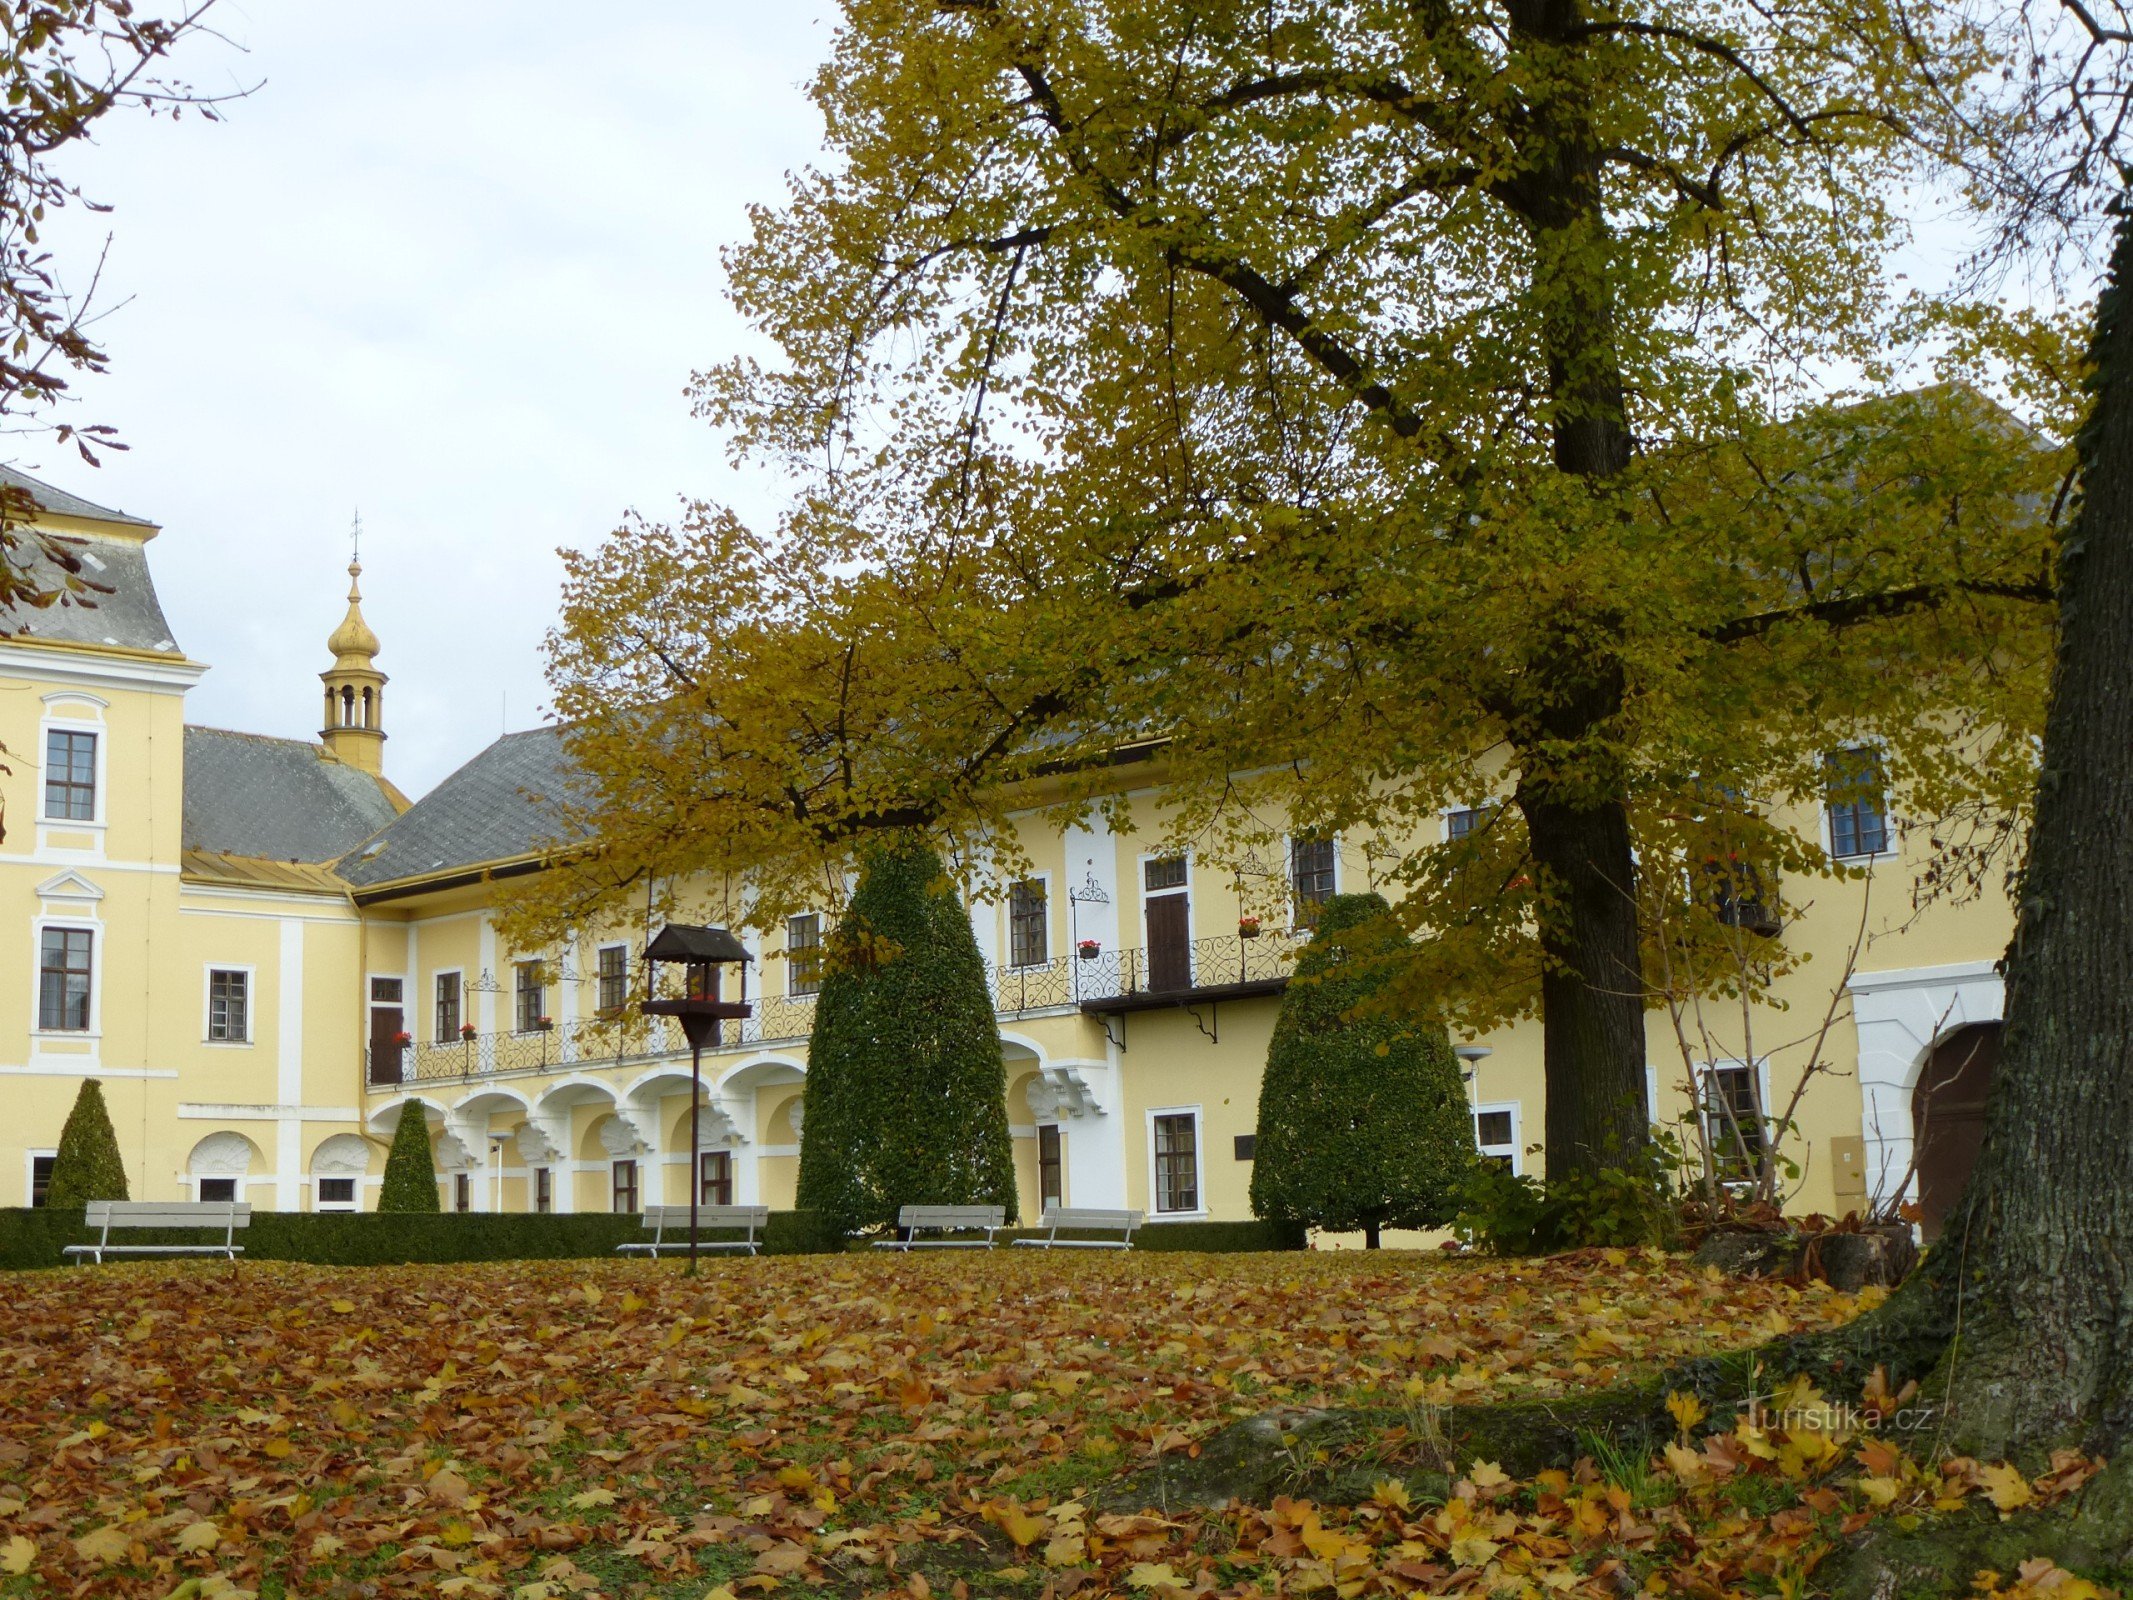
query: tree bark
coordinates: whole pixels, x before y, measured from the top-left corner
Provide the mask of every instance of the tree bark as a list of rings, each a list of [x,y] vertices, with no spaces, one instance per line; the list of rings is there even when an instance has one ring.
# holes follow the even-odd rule
[[[1611,755],[1612,725],[1623,709],[1626,674],[1605,646],[1614,631],[1605,615],[1573,615],[1529,664],[1524,713],[1512,719],[1520,770],[1518,794],[1545,903],[1540,930],[1544,1043],[1546,1174],[1548,1181],[1634,1163],[1649,1144],[1643,981],[1633,853],[1623,774]],[[1534,249],[1531,285],[1540,310],[1547,363],[1554,466],[1563,474],[1599,485],[1626,472],[1633,452],[1624,402],[1599,141],[1592,125],[1592,101],[1551,66],[1534,76],[1555,89],[1534,104],[1524,146],[1528,164],[1504,186],[1504,196],[1525,223]],[[1584,10],[1578,0],[1514,0],[1508,11],[1514,44],[1557,56],[1577,48]]]
[[[2094,337],[2096,405],[2080,443],[2083,500],[2060,556],[2060,635],[2034,824],[2009,962],[2007,1019],[1979,1163],[1939,1245],[1938,1291],[1950,1295],[1957,1340],[1943,1366],[1953,1437],[1978,1456],[2030,1455],[2063,1443],[2112,1454],[2133,1435],[2133,225],[2123,211]]]

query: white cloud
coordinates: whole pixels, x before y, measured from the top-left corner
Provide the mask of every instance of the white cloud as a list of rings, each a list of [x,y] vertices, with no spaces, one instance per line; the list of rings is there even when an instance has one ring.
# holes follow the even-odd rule
[[[108,229],[113,241],[102,296],[112,373],[83,381],[69,420],[112,422],[132,447],[96,472],[40,440],[16,451],[21,465],[79,493],[165,524],[151,556],[178,642],[215,668],[189,699],[191,720],[294,736],[313,734],[325,638],[340,617],[351,509],[363,509],[366,607],[390,674],[388,772],[416,794],[510,726],[531,726],[546,706],[538,645],[555,612],[559,546],[594,542],[631,507],[662,515],[684,494],[713,494],[766,513],[772,490],[737,478],[680,393],[690,372],[754,341],[723,299],[718,249],[743,235],[746,204],[781,195],[784,172],[813,158],[821,127],[801,88],[830,45],[829,9],[660,0],[621,11],[524,0],[322,6],[302,0],[228,0],[212,15],[242,51],[201,39],[179,67],[197,89],[261,84],[217,121],[113,121],[70,168],[111,216],[71,215],[55,235],[79,279]]]

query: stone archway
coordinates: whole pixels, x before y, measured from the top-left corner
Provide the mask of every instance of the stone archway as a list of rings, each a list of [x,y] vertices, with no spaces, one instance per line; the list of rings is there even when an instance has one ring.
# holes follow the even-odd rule
[[[1994,1021],[1961,1026],[1936,1043],[1923,1065],[1911,1098],[1917,1170],[1916,1189],[1924,1238],[1930,1243],[1939,1236],[1943,1219],[1960,1196],[1976,1163],[1983,1138],[1985,1104],[1998,1056],[2002,1025]]]

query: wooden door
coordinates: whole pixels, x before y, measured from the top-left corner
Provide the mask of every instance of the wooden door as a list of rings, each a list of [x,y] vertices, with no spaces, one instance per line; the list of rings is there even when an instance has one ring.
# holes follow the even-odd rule
[[[1188,899],[1184,892],[1148,897],[1145,903],[1147,935],[1148,985],[1152,991],[1174,991],[1189,989],[1192,983]]]
[[[374,1086],[396,1085],[401,1081],[402,1050],[396,1038],[404,1029],[403,1011],[399,1005],[373,1004],[370,1011],[369,1083]]]
[[[1917,1187],[1924,1237],[1929,1243],[1939,1236],[1945,1215],[1960,1197],[1978,1157],[1984,1130],[1984,1111],[1999,1048],[2001,1024],[1987,1023],[1962,1027],[1935,1047],[1922,1071],[1913,1098],[1914,1135],[1916,1139]]]

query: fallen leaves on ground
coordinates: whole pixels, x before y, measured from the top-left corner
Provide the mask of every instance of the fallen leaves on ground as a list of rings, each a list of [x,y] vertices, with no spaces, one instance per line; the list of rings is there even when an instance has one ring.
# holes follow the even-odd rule
[[[1680,1436],[1664,1456],[1610,1483],[1592,1465],[1520,1483],[1491,1463],[1465,1463],[1449,1496],[1416,1494],[1393,1473],[1353,1510],[1291,1502],[1199,1516],[1091,1511],[1090,1492],[1128,1469],[1274,1405],[1428,1406],[1581,1391],[1681,1357],[1847,1320],[1861,1303],[1822,1287],[1724,1280],[1663,1257],[1471,1263],[1401,1255],[1051,1257],[1005,1252],[986,1257],[723,1260],[692,1281],[670,1264],[586,1262],[343,1270],[280,1264],[132,1266],[12,1277],[0,1383],[0,1593],[229,1598],[268,1593],[543,1600],[591,1596],[750,1600],[777,1590],[930,1598],[1331,1592],[1330,1600],[1421,1591],[1620,1594],[1656,1572],[1701,1595],[1792,1583],[1832,1531],[1872,1514],[1911,1515],[1975,1499],[2003,1509],[2071,1494],[2096,1465],[2069,1457],[2036,1481],[1970,1461],[1927,1471],[1881,1445],[1813,1424],[1821,1396],[1788,1391],[1775,1424],[1696,1435],[1700,1407],[1675,1407]],[[2027,1568],[2002,1593],[2025,1600],[2094,1600]]]

